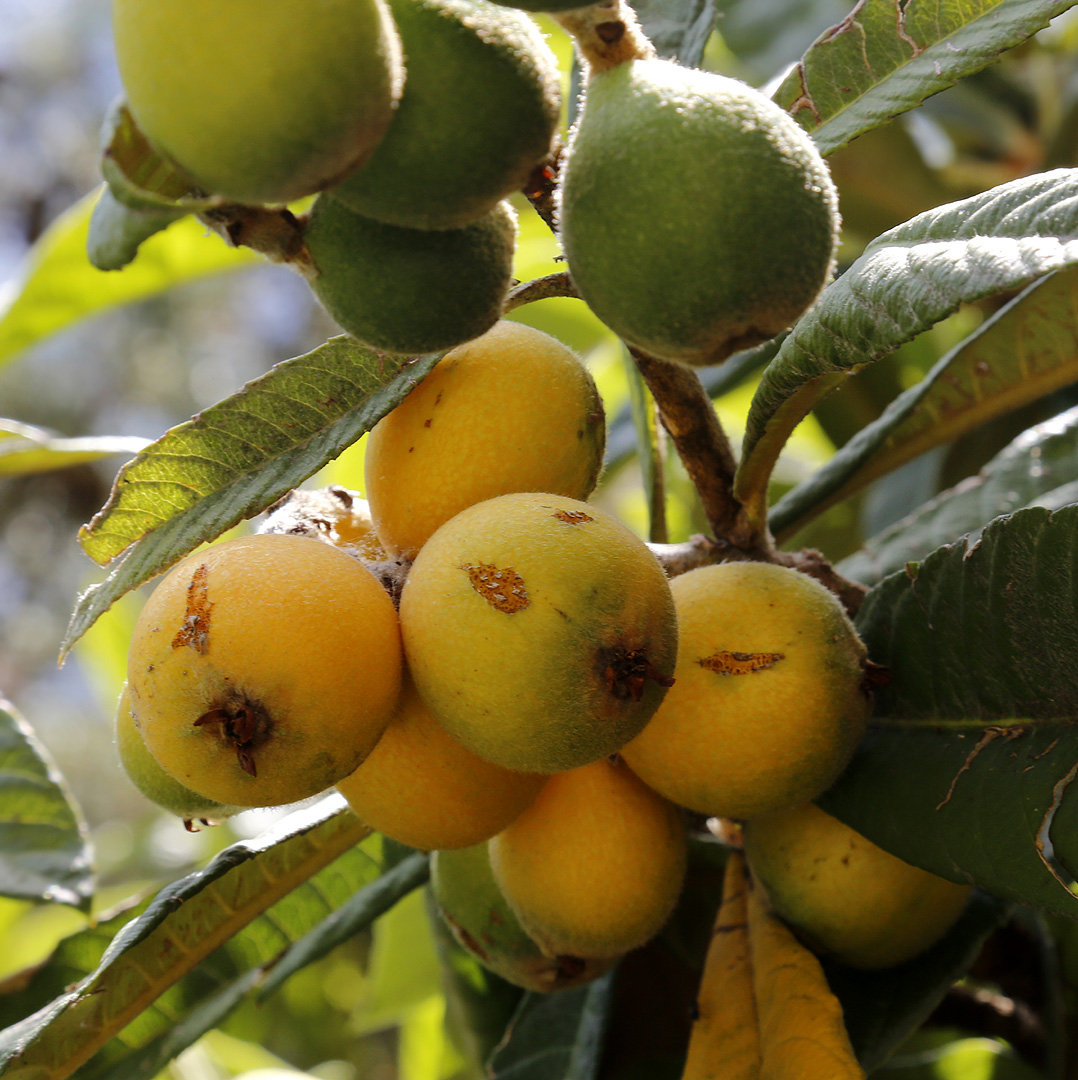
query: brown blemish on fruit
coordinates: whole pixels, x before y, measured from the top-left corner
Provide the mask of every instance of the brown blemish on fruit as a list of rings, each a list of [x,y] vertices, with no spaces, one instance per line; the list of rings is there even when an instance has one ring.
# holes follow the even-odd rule
[[[240,701],[209,710],[193,722],[196,727],[219,725],[219,735],[235,752],[240,766],[244,772],[253,777],[258,776],[253,752],[266,742],[270,733],[270,722],[263,710],[246,702]]]
[[[750,653],[730,651],[721,651],[710,656],[698,659],[697,663],[709,671],[722,676],[752,674],[773,667],[775,663],[785,658],[783,653]]]
[[[468,573],[472,588],[497,610],[507,614],[512,614],[530,606],[530,599],[523,579],[512,567],[500,568],[492,564],[481,563],[474,565],[466,565],[459,568]]]
[[[651,664],[646,655],[641,650],[615,650],[606,665],[603,673],[607,688],[612,695],[620,700],[625,700],[631,697],[633,701],[641,701],[647,680],[650,679],[667,688],[674,685],[675,678],[665,676]]]
[[[594,521],[595,519],[582,511],[559,509],[554,512],[553,516],[558,520],[571,525]]]
[[[202,563],[194,571],[187,588],[186,610],[182,626],[171,642],[173,649],[191,645],[199,654],[207,653],[209,646],[210,614],[213,606],[208,597],[208,567]]]

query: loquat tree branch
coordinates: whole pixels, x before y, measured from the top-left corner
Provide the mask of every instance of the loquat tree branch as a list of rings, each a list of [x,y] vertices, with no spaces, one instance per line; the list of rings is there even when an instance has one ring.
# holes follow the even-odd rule
[[[532,302],[553,297],[564,297],[579,298],[579,294],[568,272],[562,270],[518,285],[511,289],[507,297],[504,309],[505,313]]]
[[[237,204],[226,204],[202,211],[198,216],[200,221],[231,245],[248,247],[275,262],[290,264],[305,276],[312,276],[313,267],[304,239],[304,221],[285,207],[272,208]]]

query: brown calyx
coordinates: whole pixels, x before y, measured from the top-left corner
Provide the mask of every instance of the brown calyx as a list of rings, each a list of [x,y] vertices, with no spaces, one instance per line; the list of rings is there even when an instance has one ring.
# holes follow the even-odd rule
[[[674,678],[665,676],[651,664],[644,650],[632,650],[616,649],[611,651],[603,672],[608,690],[616,699],[638,701],[642,699],[648,678],[667,688],[674,684]]]
[[[218,726],[218,735],[234,750],[241,768],[252,777],[257,776],[254,752],[268,740],[271,732],[271,722],[265,711],[261,707],[244,700],[240,700],[209,710],[193,722],[196,727]]]

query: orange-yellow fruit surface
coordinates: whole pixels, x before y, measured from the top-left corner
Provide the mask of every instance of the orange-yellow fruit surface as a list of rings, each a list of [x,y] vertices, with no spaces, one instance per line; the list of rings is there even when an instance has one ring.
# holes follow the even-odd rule
[[[463,848],[487,840],[514,820],[534,798],[547,777],[504,769],[481,759],[448,734],[431,716],[407,678],[398,708],[375,748],[357,770],[336,785],[359,817],[377,831],[408,846],[424,850]]]
[[[679,652],[676,681],[646,729],[622,750],[627,763],[653,788],[680,805],[714,816],[742,819],[806,802],[827,788],[846,765],[864,731],[871,701],[862,688],[865,649],[837,598],[816,580],[791,569],[763,563],[741,562],[703,567],[676,577],[671,584],[679,619]]]
[[[644,944],[662,927],[675,905],[684,878],[687,840],[680,812],[636,778],[622,763],[604,760],[551,777],[530,807],[510,826],[490,841],[490,856],[495,878],[526,931],[549,956],[613,957]]]
[[[399,627],[392,601],[368,570],[340,549],[302,537],[267,534],[228,540],[187,557],[158,584],[137,620],[129,655],[128,677],[132,710],[148,748],[166,771],[188,788],[208,798],[240,806],[278,805],[317,794],[352,772],[375,745],[396,706],[402,677]]]
[[[400,618],[409,668],[419,693],[437,720],[475,753],[505,767],[534,772],[552,772],[577,767],[611,754],[642,729],[661,699],[674,667],[677,647],[676,619],[667,579],[648,547],[612,516],[579,501],[555,495],[524,493],[501,496],[468,508],[441,527],[423,547],[412,566],[401,597]]]
[[[604,409],[592,378],[577,356],[559,341],[524,324],[503,320],[482,336],[452,350],[399,406],[381,420],[371,433],[365,460],[367,490],[377,533],[386,548],[412,557],[439,526],[470,505],[510,492],[547,491],[582,500],[592,491],[601,469],[605,439]]]
[[[746,823],[744,834],[745,852],[756,878],[763,885],[775,910],[816,950],[857,968],[886,968],[913,958],[937,941],[955,921],[968,899],[971,887],[954,883],[897,859],[812,803],[771,814]]]

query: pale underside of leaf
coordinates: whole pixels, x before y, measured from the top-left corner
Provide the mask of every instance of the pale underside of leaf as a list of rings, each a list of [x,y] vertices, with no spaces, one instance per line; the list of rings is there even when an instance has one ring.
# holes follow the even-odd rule
[[[753,520],[764,520],[767,483],[778,454],[794,428],[848,373],[885,355],[970,301],[1026,285],[1044,275],[1078,263],[1078,170],[1057,170],[1003,185],[977,196],[928,211],[878,237],[795,326],[761,380],[749,411],[742,457],[735,485]]]
[[[1075,0],[966,0],[960,4],[934,0],[860,0],[844,21],[826,32],[814,43],[772,96],[812,134],[822,153],[826,155],[866,131],[922,103],[927,98],[993,62],[1001,54],[1024,41],[1059,14],[1073,6]]]
[[[788,493],[770,511],[771,529],[780,540],[796,531],[819,513],[928,450],[951,441],[982,424],[1078,380],[1078,269],[1071,268],[1035,281],[938,362],[922,381],[896,398],[878,419],[864,428],[811,477]]]

